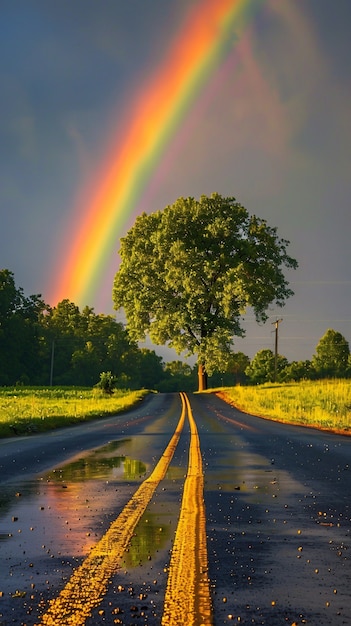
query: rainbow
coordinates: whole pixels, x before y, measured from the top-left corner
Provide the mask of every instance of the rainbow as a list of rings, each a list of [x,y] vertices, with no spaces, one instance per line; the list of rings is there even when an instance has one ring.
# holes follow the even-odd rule
[[[143,194],[161,165],[161,159],[169,142],[175,137],[201,90],[228,55],[233,46],[233,32],[235,28],[235,37],[242,32],[253,10],[263,0],[200,0],[187,11],[186,17],[166,56],[147,83],[128,106],[128,115],[124,116],[123,129],[118,129],[89,191],[89,202],[83,204],[84,192],[73,210],[65,237],[67,254],[56,263],[60,268],[57,281],[48,299],[52,306],[66,297],[79,306],[92,306],[102,286],[107,267],[116,253],[119,237],[123,235],[130,216],[136,213]]]

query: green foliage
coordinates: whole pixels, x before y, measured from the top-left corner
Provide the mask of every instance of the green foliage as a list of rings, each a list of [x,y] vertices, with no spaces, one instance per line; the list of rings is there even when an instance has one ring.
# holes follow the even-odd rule
[[[77,306],[68,300],[64,300],[55,307],[51,309],[45,318],[43,332],[47,358],[46,365],[48,372],[50,363],[50,348],[54,341],[54,358],[53,377],[55,384],[61,384],[94,385],[99,376],[101,371],[111,371],[118,381],[124,379],[124,386],[131,386],[134,354],[139,350],[136,343],[131,341],[122,324],[117,322],[112,315],[95,314],[94,309],[86,306],[81,313]]]
[[[100,380],[98,384],[97,382],[97,386],[105,393],[111,395],[114,391],[116,384],[116,377],[114,376],[113,375],[111,371],[107,371],[109,372],[104,372],[100,373]]]
[[[278,354],[277,363],[277,382],[283,382],[309,380],[315,380],[325,378],[341,378],[350,377],[351,373],[351,357],[348,343],[344,337],[339,332],[329,329],[320,340],[316,348],[316,354],[311,361],[309,360],[288,362],[286,358]],[[246,373],[251,383],[256,384],[262,384],[266,382],[273,382],[275,378],[274,374],[275,358],[272,351],[266,349],[258,352],[254,357],[249,365],[246,369]]]
[[[110,315],[96,314],[93,308],[86,307],[82,310],[67,299],[62,301],[55,307],[50,307],[37,295],[25,297],[21,288],[16,287],[13,274],[8,270],[0,270],[0,386],[11,384],[31,385],[46,385],[50,383],[65,385],[94,386],[101,372],[111,372],[117,389],[151,389],[162,391],[192,391],[196,389],[196,369],[177,360],[167,364],[152,350],[140,348],[127,330]],[[204,340],[202,348],[198,347],[199,364],[206,355],[207,373],[211,371],[210,382],[212,387],[225,385],[268,382],[274,380],[274,356],[270,350],[258,352],[251,362],[245,354],[229,352],[231,337],[225,338],[223,315],[218,304],[219,328],[211,335],[211,314],[213,329],[215,325],[215,316],[208,310],[203,320]],[[312,379],[351,376],[351,357],[348,342],[339,332],[329,329],[318,343],[312,361],[295,361],[288,363],[284,356],[277,355],[277,380],[282,382]],[[201,300],[200,295],[201,288],[194,279],[194,299],[189,301],[189,330],[193,341],[197,327],[200,333],[197,340],[201,339],[201,332],[196,317],[201,314],[200,302],[204,302],[205,294]],[[148,319],[151,325],[154,319],[159,321],[159,330],[171,336],[172,328],[165,328],[169,322],[176,319],[176,311],[172,311],[172,302],[168,307],[172,314],[168,317],[166,300],[164,300],[165,311]],[[180,285],[175,297],[179,305],[179,321],[187,316],[186,305],[182,300],[190,290],[182,292]],[[189,248],[190,273],[194,272],[203,287],[208,278],[209,268],[202,282],[195,261],[202,256],[195,250],[193,267]],[[180,331],[173,341],[181,347],[186,344],[187,331]],[[178,259],[171,258],[167,267],[169,272],[177,272],[173,265]],[[145,303],[144,299],[138,304],[139,294],[135,294],[135,307],[141,310]],[[156,274],[153,279],[162,291],[162,286]],[[171,278],[169,284],[176,286],[177,278]],[[185,272],[185,255],[181,265]],[[219,285],[213,284],[214,295]],[[218,268],[217,261],[213,263],[214,270]],[[150,291],[153,278],[150,274]],[[178,242],[178,248],[186,244]],[[195,354],[198,343],[194,342]],[[147,283],[146,276],[141,278]]]
[[[147,332],[155,344],[169,344],[179,353],[197,354],[199,364],[209,374],[215,370],[225,371],[234,335],[242,336],[241,317],[248,305],[252,307],[258,320],[266,320],[266,308],[274,301],[280,307],[292,293],[282,271],[282,267],[296,268],[298,263],[287,254],[288,241],[278,238],[276,229],[268,226],[265,220],[252,216],[233,198],[224,198],[215,193],[211,197],[202,196],[199,201],[192,198],[180,198],[172,205],[151,215],[141,214],[122,242],[120,251],[122,262],[114,282],[113,296],[116,309],[125,308],[130,336],[136,340],[144,338]]]
[[[0,385],[10,384],[17,381],[26,382],[32,380],[33,373],[40,368],[40,352],[41,348],[40,331],[40,323],[47,306],[39,295],[33,295],[28,298],[24,296],[22,289],[16,287],[13,273],[3,268],[0,272]]]
[[[247,384],[248,380],[246,372],[247,367],[250,365],[250,360],[248,356],[241,352],[233,353],[229,356],[226,367],[224,371],[216,371],[209,377],[208,386],[213,388],[216,387],[229,387],[235,384]]]
[[[162,358],[154,352],[156,351],[145,348],[141,348],[138,352],[138,356],[134,365],[135,376],[138,383],[138,388],[158,389],[160,388],[160,384],[164,377],[164,366]]]
[[[165,364],[164,371],[165,376],[160,388],[160,390],[164,392],[171,391],[180,391],[191,392],[196,389],[197,379],[197,373],[195,368],[179,360],[175,360]]]
[[[165,368],[162,358],[152,350],[141,348],[132,340],[122,324],[117,322],[114,316],[95,313],[93,308],[85,306],[82,311],[68,299],[61,300],[54,308],[46,304],[37,296],[25,297],[21,288],[16,287],[13,274],[7,270],[1,270],[0,275],[0,385],[18,384],[27,385],[72,385],[93,387],[99,379],[101,372],[111,372],[117,388],[168,390],[178,390],[180,383],[178,377]]]
[[[275,370],[275,354],[269,349],[261,350],[255,355],[250,364],[245,371],[251,382],[255,384],[261,384],[267,382],[273,382],[275,378],[279,381],[281,378],[284,370],[288,364],[287,358],[277,354],[277,365]]]
[[[228,362],[227,369],[227,373],[231,375],[236,384],[240,384],[245,383],[247,377],[246,370],[250,364],[250,360],[248,356],[241,352],[231,354]]]
[[[281,371],[279,376],[280,380],[284,380],[286,382],[293,381],[298,382],[302,380],[306,380],[310,379],[312,380],[316,378],[316,373],[312,365],[311,361],[308,360],[304,361],[294,361],[290,363]]]
[[[349,345],[345,338],[341,333],[331,329],[328,329],[321,339],[316,347],[316,353],[313,357],[312,362],[313,366],[319,377],[339,377],[345,374],[348,368],[348,363],[350,355]]]

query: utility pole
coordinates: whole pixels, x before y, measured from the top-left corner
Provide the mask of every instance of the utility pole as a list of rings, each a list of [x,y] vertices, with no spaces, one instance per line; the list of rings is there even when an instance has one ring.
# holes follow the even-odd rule
[[[278,319],[274,322],[271,323],[275,325],[275,352],[274,371],[274,382],[276,382],[277,374],[277,367],[278,347],[278,330],[279,324],[284,320],[282,319]]]

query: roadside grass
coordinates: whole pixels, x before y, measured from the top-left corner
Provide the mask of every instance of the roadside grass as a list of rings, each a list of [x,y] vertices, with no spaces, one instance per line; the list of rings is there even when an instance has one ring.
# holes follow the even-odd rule
[[[333,380],[307,381],[282,384],[269,383],[255,386],[239,386],[215,390],[218,395],[225,400],[244,412],[266,417],[287,423],[310,426],[333,431],[351,434],[351,380],[337,379]]]
[[[56,387],[47,388],[39,387],[2,387],[0,391],[0,438],[43,432],[57,428],[76,424],[98,418],[116,414],[131,408],[148,394],[149,390],[142,390],[134,391],[117,389],[112,395],[108,395],[98,388]]]

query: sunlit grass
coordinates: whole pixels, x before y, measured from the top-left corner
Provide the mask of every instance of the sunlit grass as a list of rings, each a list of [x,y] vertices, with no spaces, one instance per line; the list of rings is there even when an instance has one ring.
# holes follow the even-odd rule
[[[107,395],[99,389],[58,387],[44,388],[13,387],[11,388],[0,388],[0,437],[46,431],[51,429],[74,424],[100,417],[112,415],[129,409],[149,393],[147,390],[132,391],[128,390],[117,390],[111,395]]]
[[[319,381],[305,381],[297,383],[277,384],[268,383],[263,385],[253,386],[239,386],[222,389],[219,393],[223,398],[245,412],[276,419],[284,422],[314,426],[340,431],[351,431],[351,380],[323,380]]]

